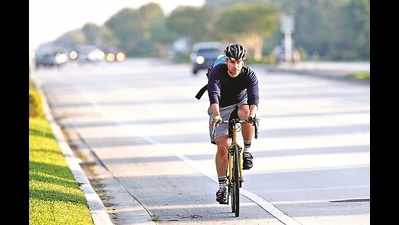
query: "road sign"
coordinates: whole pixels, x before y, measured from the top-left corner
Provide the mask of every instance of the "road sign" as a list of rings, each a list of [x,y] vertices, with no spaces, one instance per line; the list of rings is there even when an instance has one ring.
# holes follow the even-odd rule
[[[294,29],[294,20],[292,16],[286,15],[282,15],[280,19],[280,20],[281,27],[280,28],[283,33],[292,33]]]

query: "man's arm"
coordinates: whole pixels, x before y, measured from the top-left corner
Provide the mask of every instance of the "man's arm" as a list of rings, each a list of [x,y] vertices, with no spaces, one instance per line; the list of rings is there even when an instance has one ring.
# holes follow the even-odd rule
[[[220,116],[219,104],[218,103],[214,103],[210,105],[211,109],[211,110],[213,117],[218,116]]]
[[[256,116],[257,110],[257,105],[250,105],[250,112],[249,116],[253,118]]]
[[[249,75],[249,79],[248,82],[249,82],[247,90],[248,98],[248,103],[250,106],[250,115],[253,119],[256,115],[259,101],[259,94],[258,81],[254,72],[252,70]]]
[[[220,89],[219,84],[220,80],[218,78],[218,71],[215,66],[214,68],[212,68],[209,74],[208,87],[208,95],[211,106],[212,111],[213,115],[220,115],[219,108],[219,98],[221,90]],[[219,68],[218,65],[217,68]]]

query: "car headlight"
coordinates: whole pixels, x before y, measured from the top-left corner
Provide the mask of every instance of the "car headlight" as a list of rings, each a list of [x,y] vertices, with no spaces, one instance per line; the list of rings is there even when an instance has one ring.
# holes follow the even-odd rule
[[[71,51],[69,54],[69,58],[72,60],[73,60],[77,59],[78,55],[79,54],[75,51]]]
[[[97,49],[89,53],[88,57],[89,59],[94,61],[99,60],[103,60],[104,58],[104,52],[100,50]]]
[[[115,58],[114,54],[110,53],[109,52],[106,56],[106,60],[110,62],[112,62],[116,59]]]
[[[67,55],[62,53],[58,54],[55,56],[55,62],[58,64],[62,64],[66,62],[67,60]]]
[[[117,62],[118,60],[119,62],[124,60],[125,58],[125,54],[121,52],[118,52],[116,55]]]
[[[200,56],[199,56],[196,58],[196,62],[199,64],[203,64],[205,60],[204,57]]]

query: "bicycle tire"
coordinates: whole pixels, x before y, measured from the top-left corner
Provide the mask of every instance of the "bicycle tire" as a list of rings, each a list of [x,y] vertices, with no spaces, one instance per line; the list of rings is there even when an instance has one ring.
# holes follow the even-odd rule
[[[236,147],[234,151],[233,166],[233,176],[234,180],[233,184],[234,200],[235,217],[239,217],[239,207],[240,201],[239,197],[240,197],[239,193],[240,183],[240,166],[239,149],[237,148]]]
[[[231,201],[231,205],[232,213],[236,212],[235,211],[235,198],[233,184],[232,182],[229,186],[230,192]]]
[[[229,161],[235,159],[231,157],[230,153],[229,151],[228,160],[229,164],[228,169],[229,169],[228,174],[229,172],[228,181],[228,194],[230,199],[231,209],[233,214],[235,211],[235,199],[234,195],[233,180],[234,179],[233,174],[233,162],[231,162]],[[230,149],[229,150],[230,152]]]

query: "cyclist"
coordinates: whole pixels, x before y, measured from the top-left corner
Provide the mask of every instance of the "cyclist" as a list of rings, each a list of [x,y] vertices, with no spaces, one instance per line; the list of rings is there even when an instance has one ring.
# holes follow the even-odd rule
[[[207,89],[210,103],[208,110],[208,114],[210,117],[209,123],[210,131],[213,123],[217,124],[224,120],[228,120],[233,111],[237,108],[239,110],[235,111],[240,119],[248,121],[242,124],[242,134],[244,142],[243,163],[243,169],[247,170],[253,167],[253,159],[252,155],[249,151],[251,145],[251,141],[254,134],[254,128],[251,123],[254,119],[256,115],[259,98],[258,81],[254,71],[249,68],[245,63],[247,52],[243,45],[239,44],[229,44],[225,49],[226,63],[219,64],[213,67],[209,72],[209,77]],[[211,142],[217,145],[217,151],[215,161],[219,184],[219,188],[216,194],[216,201],[222,204],[227,204],[227,192],[226,187],[227,179],[226,175],[227,169],[228,125],[223,123],[216,126],[214,138],[211,135]]]

